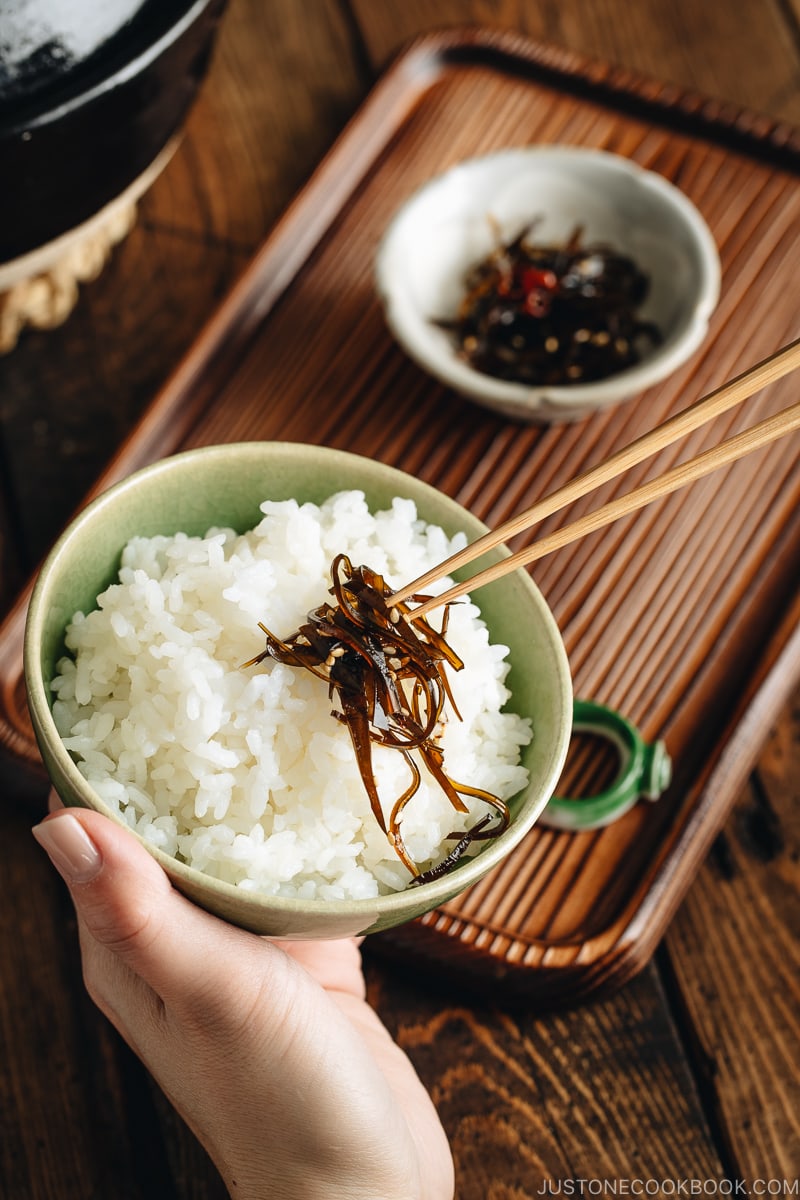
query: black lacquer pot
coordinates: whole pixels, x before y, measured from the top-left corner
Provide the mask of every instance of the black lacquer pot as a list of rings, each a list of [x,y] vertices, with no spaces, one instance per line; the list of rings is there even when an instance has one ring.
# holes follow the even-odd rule
[[[4,0],[0,4],[0,265],[18,259],[81,226],[143,179],[175,139],[207,70],[224,0]]]

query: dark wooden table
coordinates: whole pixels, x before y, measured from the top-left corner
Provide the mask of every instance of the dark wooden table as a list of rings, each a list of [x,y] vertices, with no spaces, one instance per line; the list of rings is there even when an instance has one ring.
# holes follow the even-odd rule
[[[795,0],[672,0],[529,0],[306,0],[231,0],[212,70],[175,158],[141,203],[137,224],[61,329],[28,333],[0,363],[0,598],[5,608],[295,192],[361,101],[381,68],[406,39],[433,26],[472,23],[519,29],[544,40],[800,125],[800,8]],[[544,1194],[797,1195],[800,1161],[799,750],[800,710],[796,696],[773,728],[765,728],[762,758],[651,963],[617,994],[541,1016],[524,1004],[467,994],[441,978],[414,977],[366,949],[371,999],[414,1061],[438,1105],[456,1156],[459,1200],[518,1200]],[[64,889],[28,833],[45,798],[8,777],[1,806],[3,878],[0,939],[0,1193],[3,1200],[141,1200],[145,1197],[206,1198],[224,1195],[214,1169],[142,1068],[83,993],[73,916]]]

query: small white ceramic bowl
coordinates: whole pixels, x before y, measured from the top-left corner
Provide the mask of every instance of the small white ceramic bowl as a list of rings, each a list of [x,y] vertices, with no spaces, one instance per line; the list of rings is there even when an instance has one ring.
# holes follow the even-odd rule
[[[400,344],[419,365],[453,389],[516,420],[548,422],[577,419],[621,401],[664,379],[701,345],[720,292],[720,262],[715,242],[702,216],[682,192],[659,175],[611,153],[569,146],[513,148],[463,162],[420,187],[395,215],[381,241],[376,260],[376,283],[388,324]],[[657,325],[663,338],[637,364],[595,383],[535,387],[504,381],[478,371],[459,358],[452,337],[436,323],[454,318],[463,295],[466,271],[489,255],[499,242],[508,242],[536,220],[536,242],[564,244],[577,226],[583,227],[583,244],[605,243],[630,256],[649,279],[648,297],[637,315]]]

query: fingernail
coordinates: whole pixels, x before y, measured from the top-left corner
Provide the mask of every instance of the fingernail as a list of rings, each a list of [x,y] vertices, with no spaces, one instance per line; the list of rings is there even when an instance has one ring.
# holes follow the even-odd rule
[[[47,819],[33,828],[33,835],[47,853],[56,868],[68,883],[80,884],[89,882],[97,875],[102,865],[102,858],[99,851],[78,820],[70,814],[63,813],[53,818]]]

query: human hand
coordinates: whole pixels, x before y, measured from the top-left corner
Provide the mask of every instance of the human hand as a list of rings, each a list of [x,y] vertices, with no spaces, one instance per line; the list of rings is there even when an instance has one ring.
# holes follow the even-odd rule
[[[154,858],[122,827],[92,811],[59,809],[33,830],[68,885],[77,913],[85,981],[90,995],[141,1059],[213,1159],[234,1200],[396,1200],[451,1200],[454,1186],[451,1154],[433,1104],[407,1059],[366,1001],[357,941],[279,943],[239,930],[202,911],[175,890]]]

